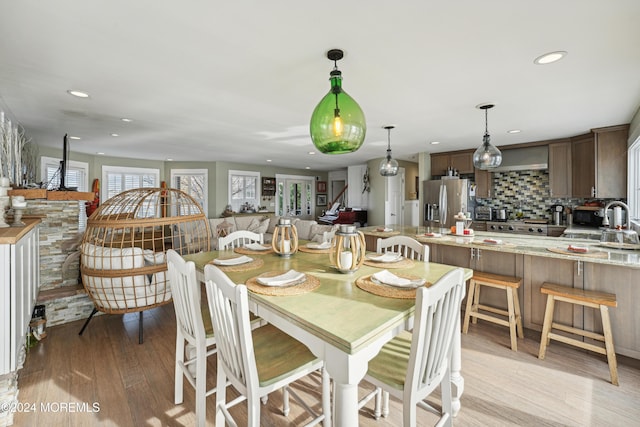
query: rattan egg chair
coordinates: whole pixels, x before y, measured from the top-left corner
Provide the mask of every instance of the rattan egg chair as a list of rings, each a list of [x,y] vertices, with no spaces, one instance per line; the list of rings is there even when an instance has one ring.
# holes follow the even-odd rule
[[[167,275],[166,250],[171,248],[183,255],[210,250],[211,237],[209,222],[200,205],[189,195],[179,190],[164,188],[140,188],[123,192],[109,199],[92,214],[88,220],[80,248],[81,256],[80,268],[83,286],[95,306],[80,332],[81,336],[91,319],[98,311],[109,314],[139,312],[139,343],[143,340],[143,311],[169,303],[172,299]]]

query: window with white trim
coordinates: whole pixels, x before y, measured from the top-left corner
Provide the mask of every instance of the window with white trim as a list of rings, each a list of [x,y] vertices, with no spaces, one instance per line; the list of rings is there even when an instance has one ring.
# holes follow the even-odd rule
[[[627,188],[629,212],[630,218],[635,222],[640,222],[640,137],[629,147],[628,154],[628,177]]]
[[[260,201],[259,190],[260,172],[229,170],[228,174],[229,190],[229,198],[228,202],[235,212],[240,212],[243,205],[247,204],[257,209]]]
[[[88,163],[68,160],[66,166],[65,187],[70,188],[76,187],[78,191],[84,192],[88,191],[88,174],[89,168]],[[43,156],[41,158],[41,180],[46,184],[46,188],[50,190],[57,190],[60,186],[60,181],[61,163],[62,159]],[[79,231],[83,231],[86,227],[86,201],[79,201]]]
[[[152,188],[160,186],[160,169],[122,167],[108,166],[102,166],[101,202],[103,202],[116,195],[124,191],[139,188]]]
[[[180,190],[194,198],[201,206],[206,216],[208,216],[208,173],[207,169],[171,169],[171,187]]]

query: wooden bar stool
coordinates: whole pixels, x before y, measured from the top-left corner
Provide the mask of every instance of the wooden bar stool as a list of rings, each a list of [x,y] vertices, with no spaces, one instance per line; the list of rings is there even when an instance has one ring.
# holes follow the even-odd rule
[[[462,332],[466,334],[468,330],[470,317],[473,317],[473,324],[477,323],[478,318],[483,320],[510,327],[511,349],[517,352],[517,337],[524,338],[520,308],[517,290],[522,282],[521,278],[474,271],[474,275],[470,281],[469,291],[467,297],[463,328]],[[508,310],[507,311],[479,303],[481,286],[487,286],[495,288],[502,289],[506,291]],[[479,312],[480,310],[508,317],[507,320],[492,315]]]
[[[612,384],[619,385],[618,381],[617,364],[612,335],[608,307],[617,307],[616,295],[608,293],[578,289],[551,283],[544,283],[541,288],[541,293],[548,294],[538,359],[544,359],[547,347],[552,339],[602,354],[607,356]],[[603,328],[603,334],[596,333],[553,322],[555,300],[591,307],[600,310]],[[581,341],[577,339],[554,333],[552,329],[558,330],[604,342],[604,347]]]

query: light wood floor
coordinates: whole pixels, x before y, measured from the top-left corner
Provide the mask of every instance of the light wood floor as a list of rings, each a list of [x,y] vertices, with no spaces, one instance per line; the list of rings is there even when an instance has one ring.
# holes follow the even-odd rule
[[[138,345],[138,315],[105,315],[95,317],[82,337],[77,335],[82,322],[47,328],[48,337],[31,350],[19,377],[19,401],[36,412],[15,413],[14,426],[194,426],[195,422],[193,389],[185,384],[185,402],[179,406],[173,404],[175,319],[172,304],[145,312],[144,344]],[[610,385],[608,368],[603,356],[553,342],[544,361],[537,359],[539,333],[528,331],[524,340],[520,340],[517,353],[510,351],[508,329],[481,322],[471,327],[468,335],[463,335],[462,372],[466,382],[461,411],[453,423],[458,426],[640,426],[640,361],[619,356],[620,387]],[[280,413],[281,393],[274,393],[262,410],[262,426],[301,425],[310,419],[293,400],[291,415],[286,418]],[[374,420],[367,409],[360,411],[360,426],[401,426],[400,402],[392,401],[390,418]],[[74,410],[83,409],[79,404],[99,405],[99,412],[74,412],[62,406],[71,402]],[[308,380],[298,386],[313,398],[319,398],[317,389]],[[418,426],[432,425],[433,417],[419,409]],[[207,420],[213,426],[215,396],[208,398]],[[231,410],[242,426],[245,409],[242,404]],[[208,363],[212,386],[215,381],[215,356]]]

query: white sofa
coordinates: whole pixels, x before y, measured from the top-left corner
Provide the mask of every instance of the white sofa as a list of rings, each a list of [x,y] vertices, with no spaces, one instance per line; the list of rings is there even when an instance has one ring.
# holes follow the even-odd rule
[[[229,233],[237,230],[246,230],[264,234],[264,243],[270,243],[276,226],[281,216],[267,216],[256,214],[258,215],[251,215],[209,219],[212,236],[211,242],[214,250],[218,248],[217,244],[220,227],[221,225],[226,228]],[[333,236],[338,227],[337,225],[325,225],[319,224],[314,220],[303,220],[292,216],[291,223],[296,226],[299,239],[303,240],[316,241],[320,243],[330,240]]]

